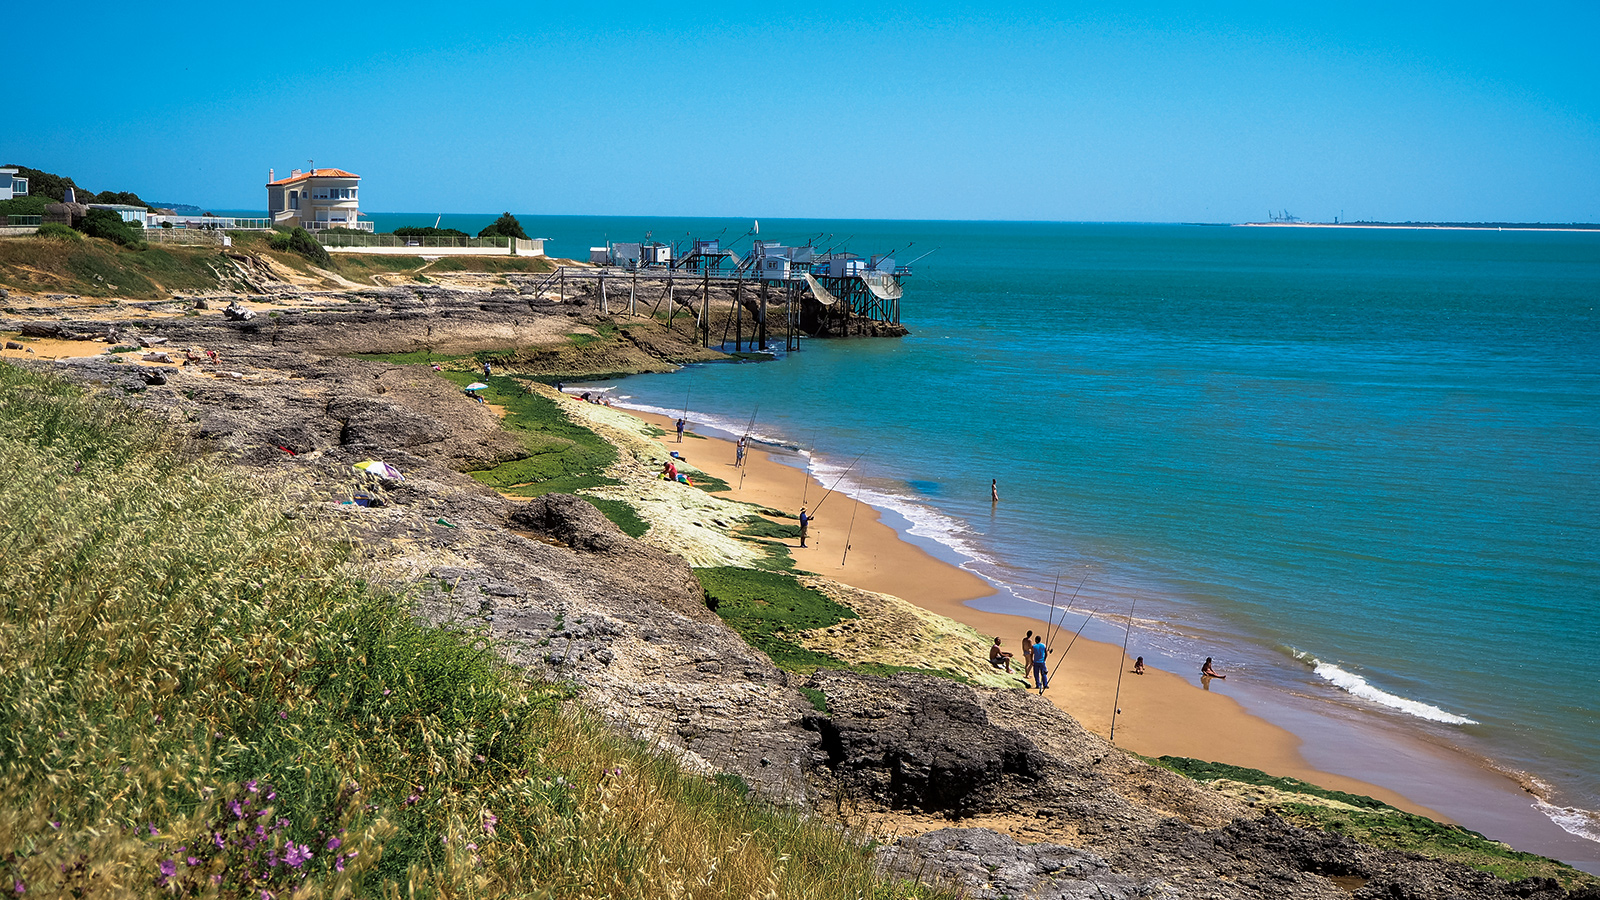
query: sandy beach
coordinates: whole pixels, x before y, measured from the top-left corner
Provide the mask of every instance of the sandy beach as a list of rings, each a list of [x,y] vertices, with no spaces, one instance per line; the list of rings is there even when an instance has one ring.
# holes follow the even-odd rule
[[[897,596],[929,611],[1002,638],[1003,647],[1017,653],[1016,671],[1021,682],[1020,647],[1025,632],[1044,632],[1045,620],[980,611],[966,602],[993,595],[995,589],[980,577],[938,558],[902,538],[877,509],[823,485],[764,449],[750,449],[743,472],[734,466],[735,446],[731,440],[694,435],[677,444],[673,420],[647,413],[629,412],[667,432],[659,438],[664,456],[675,449],[697,467],[730,483],[729,497],[796,515],[804,499],[817,516],[804,549],[794,540],[785,541],[798,568],[853,587]],[[1063,657],[1081,616],[1067,616],[1069,627],[1058,625],[1052,645],[1053,681],[1044,696],[1098,734],[1110,737],[1119,670],[1121,682],[1115,738],[1117,745],[1145,756],[1175,755],[1229,763],[1302,779],[1325,787],[1374,797],[1404,809],[1446,821],[1445,817],[1389,789],[1311,767],[1300,753],[1301,738],[1252,714],[1225,693],[1225,681],[1211,681],[1211,691],[1198,687],[1199,676],[1148,668],[1145,675],[1132,674],[1132,661],[1116,646],[1079,637]]]

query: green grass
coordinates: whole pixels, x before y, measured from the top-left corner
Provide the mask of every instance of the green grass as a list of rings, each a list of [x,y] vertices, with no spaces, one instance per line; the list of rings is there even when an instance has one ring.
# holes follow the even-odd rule
[[[173,290],[209,290],[228,286],[221,273],[232,273],[231,265],[213,248],[152,246],[142,251],[131,250],[97,238],[69,241],[37,236],[0,239],[0,285],[33,293],[60,292],[89,297],[123,297],[135,299],[166,299]]]
[[[800,533],[798,525],[790,525],[782,523],[775,523],[760,515],[749,515],[738,525],[737,534],[757,538],[788,539],[798,539]]]
[[[1473,831],[1406,812],[1370,797],[1322,788],[1294,778],[1273,776],[1259,770],[1174,756],[1163,756],[1150,762],[1202,782],[1224,779],[1344,803],[1357,809],[1341,809],[1318,804],[1285,801],[1271,806],[1285,820],[1303,827],[1343,834],[1380,848],[1414,852],[1467,865],[1511,881],[1534,877],[1553,877],[1569,889],[1585,885],[1600,885],[1600,880],[1548,857],[1517,851]]]
[[[526,455],[489,469],[469,472],[470,476],[495,489],[516,496],[534,497],[553,492],[573,493],[616,482],[600,473],[616,459],[616,449],[590,430],[573,422],[553,399],[527,391],[520,380],[505,375],[482,379],[481,372],[445,372],[442,376],[462,386],[480,380],[490,386],[479,393],[489,402],[505,407],[502,427],[519,440]]]
[[[604,514],[626,534],[636,539],[642,537],[651,527],[638,513],[637,509],[627,502],[584,495],[583,498],[592,504]]]
[[[901,672],[917,672],[965,681],[955,673],[873,663],[855,664],[801,646],[785,636],[795,632],[820,628],[858,617],[852,610],[805,586],[791,574],[734,567],[710,567],[695,570],[711,608],[746,641],[769,656],[779,668],[804,675],[820,669],[844,669],[885,676]]]
[[[25,896],[400,896],[424,898],[734,896],[872,898],[949,896],[908,883],[879,880],[869,844],[749,796],[742,781],[685,774],[674,761],[576,715],[568,689],[531,680],[502,663],[501,650],[470,629],[425,627],[400,598],[363,582],[348,537],[314,515],[284,516],[300,498],[296,486],[220,467],[152,418],[50,378],[0,364],[0,467],[13,474],[0,483],[0,735],[0,883]]]

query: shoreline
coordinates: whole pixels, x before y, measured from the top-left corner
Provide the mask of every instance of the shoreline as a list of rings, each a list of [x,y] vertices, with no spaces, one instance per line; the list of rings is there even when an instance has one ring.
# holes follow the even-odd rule
[[[1220,688],[1209,692],[1191,684],[1185,676],[1151,667],[1144,676],[1126,674],[1133,663],[1118,646],[1086,638],[1073,639],[1070,630],[1058,623],[1052,647],[1052,684],[1044,696],[1097,735],[1110,735],[1111,702],[1118,673],[1124,674],[1116,737],[1117,745],[1145,756],[1175,755],[1229,763],[1297,778],[1323,787],[1371,796],[1402,809],[1446,822],[1448,816],[1389,788],[1314,767],[1302,756],[1300,737],[1252,713]],[[1046,620],[981,609],[970,604],[996,595],[996,588],[980,576],[936,557],[909,541],[884,520],[884,512],[838,490],[825,501],[805,549],[792,540],[784,541],[798,569],[853,587],[897,596],[920,608],[1001,638],[1004,647],[1016,653],[1025,631],[1045,632]],[[748,453],[743,488],[733,473],[734,444],[725,438],[700,434],[676,444],[673,419],[656,414],[618,407],[668,433],[657,439],[666,453],[676,449],[690,457],[690,463],[730,482],[728,497],[796,513],[803,495],[814,503],[828,489],[809,474],[777,460],[775,451],[753,447]]]
[[[1600,845],[1568,832],[1535,807],[1528,776],[1427,732],[1415,733],[1355,708],[1240,678],[1212,682],[1208,691],[1184,673],[1162,670],[1147,660],[1148,675],[1130,675],[1132,659],[1116,644],[1071,635],[1083,611],[1073,609],[1052,646],[1053,683],[1045,696],[1095,734],[1109,736],[1117,675],[1122,673],[1115,743],[1142,756],[1184,756],[1252,768],[1378,799],[1403,810],[1467,827],[1600,875]],[[922,609],[1002,638],[1004,647],[1016,652],[1023,632],[1047,625],[1041,618],[981,608],[1013,597],[958,563],[959,553],[931,539],[910,537],[885,519],[903,517],[836,490],[817,521],[812,547],[802,550],[794,540],[785,541],[797,568],[849,586],[894,595]],[[803,497],[814,503],[828,488],[810,474],[802,454],[783,447],[752,443],[741,488],[733,464],[735,442],[714,425],[698,425],[717,434],[695,433],[681,445],[674,442],[672,417],[619,405],[619,410],[662,429],[661,448],[693,454],[690,463],[730,482],[726,497],[796,513]],[[835,529],[844,521],[851,549],[843,554],[845,533]],[[918,546],[916,540],[937,545],[937,551]]]

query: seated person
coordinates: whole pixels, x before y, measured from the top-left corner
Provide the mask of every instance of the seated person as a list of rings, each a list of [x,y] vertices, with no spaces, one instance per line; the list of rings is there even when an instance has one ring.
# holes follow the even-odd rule
[[[1001,650],[1001,638],[996,637],[990,648],[989,660],[994,668],[1003,668],[1006,672],[1011,672],[1011,660],[1014,654]]]
[[[1145,674],[1146,669],[1144,661],[1142,656],[1139,656],[1136,660],[1133,667],[1133,672],[1136,674]]]

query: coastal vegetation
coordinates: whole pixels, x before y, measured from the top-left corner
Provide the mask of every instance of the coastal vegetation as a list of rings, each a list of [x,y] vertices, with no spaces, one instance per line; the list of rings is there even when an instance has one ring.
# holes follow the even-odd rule
[[[9,564],[0,570],[0,648],[7,661],[0,684],[0,879],[18,895],[532,897],[939,897],[944,893],[878,875],[872,849],[849,834],[749,796],[737,779],[688,775],[671,760],[589,721],[570,707],[567,688],[528,678],[502,662],[499,648],[469,628],[425,626],[412,616],[404,595],[365,581],[349,538],[301,503],[296,484],[225,468],[151,417],[48,377],[0,364],[0,463],[15,476],[0,482],[0,548]]]
[[[517,219],[510,212],[505,212],[492,223],[481,230],[478,235],[479,238],[498,237],[514,238],[528,240],[527,235]]]
[[[271,249],[283,252],[293,252],[320,266],[327,267],[330,262],[330,254],[312,235],[303,228],[298,226],[291,229],[277,231],[269,237],[268,242]]]
[[[1536,877],[1553,878],[1569,889],[1585,886],[1600,886],[1600,880],[1558,861],[1534,854],[1521,852],[1469,830],[1409,813],[1367,796],[1326,789],[1294,778],[1270,775],[1259,770],[1175,756],[1164,756],[1149,761],[1185,776],[1242,796],[1300,827],[1343,834],[1375,847],[1414,852],[1433,858],[1458,862],[1511,881]]]
[[[819,669],[845,669],[886,676],[902,672],[919,672],[966,682],[966,678],[954,670],[934,670],[869,662],[851,662],[804,647],[799,638],[799,632],[824,629],[858,618],[855,612],[819,591],[800,583],[794,574],[735,567],[712,567],[695,569],[710,608],[752,646],[762,651],[781,669],[806,676]]]

